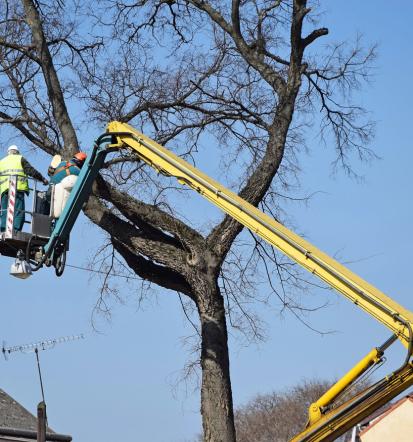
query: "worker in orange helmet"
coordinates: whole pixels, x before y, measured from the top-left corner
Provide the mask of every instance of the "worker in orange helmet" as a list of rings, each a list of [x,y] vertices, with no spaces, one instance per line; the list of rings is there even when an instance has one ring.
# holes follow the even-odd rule
[[[61,182],[65,178],[71,175],[78,176],[87,156],[84,152],[77,152],[70,161],[62,161],[55,167],[50,166],[48,170],[48,174],[51,178],[51,184],[57,184]]]
[[[53,199],[53,206],[50,214],[54,218],[59,218],[69,197],[70,193],[74,186],[81,169],[87,157],[87,155],[83,152],[77,152],[70,161],[61,161],[60,156],[55,156],[53,159],[51,164],[48,169],[48,174],[50,177],[50,184],[54,186]],[[50,188],[46,199],[51,202],[52,192]]]

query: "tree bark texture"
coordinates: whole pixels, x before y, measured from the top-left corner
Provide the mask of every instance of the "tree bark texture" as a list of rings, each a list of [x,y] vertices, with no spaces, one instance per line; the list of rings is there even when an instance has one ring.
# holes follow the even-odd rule
[[[234,422],[228,345],[228,338],[224,302],[214,278],[207,280],[197,276],[192,279],[195,284],[198,300],[198,309],[201,326],[201,361],[202,375],[201,398],[201,412],[203,419],[204,442],[227,442],[236,440]]]
[[[227,329],[223,299],[219,294],[215,294],[206,312],[200,313],[202,341],[201,350],[202,383],[201,392],[201,413],[203,417],[204,441],[209,442],[224,442],[236,440],[233,413],[233,407],[229,365],[228,342]]]

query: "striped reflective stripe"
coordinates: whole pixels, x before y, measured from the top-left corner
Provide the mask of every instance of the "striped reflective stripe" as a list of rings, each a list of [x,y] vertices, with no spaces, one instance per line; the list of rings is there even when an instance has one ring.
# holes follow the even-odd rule
[[[24,173],[24,170],[19,168],[20,169],[6,169],[2,171],[2,175],[6,175],[9,174],[7,175],[13,174]]]
[[[12,238],[13,234],[14,215],[15,209],[15,203],[16,189],[17,181],[15,176],[11,176],[9,184],[8,201],[7,213],[6,224],[6,232],[5,234],[6,238]]]
[[[24,182],[28,179],[26,177],[22,176],[16,176],[17,180],[23,182]],[[0,179],[0,184],[4,183],[8,181],[10,176],[14,176],[12,175],[11,175],[6,178]]]

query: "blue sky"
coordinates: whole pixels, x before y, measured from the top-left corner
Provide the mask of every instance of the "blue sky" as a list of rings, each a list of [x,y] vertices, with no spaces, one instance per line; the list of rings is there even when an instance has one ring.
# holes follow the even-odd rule
[[[1,300],[0,338],[11,345],[85,332],[87,339],[60,345],[41,353],[41,357],[50,425],[57,431],[72,434],[76,441],[149,440],[153,442],[189,442],[200,429],[199,396],[195,383],[177,383],[190,356],[181,339],[192,332],[181,311],[178,299],[173,293],[160,290],[139,309],[136,300],[140,285],[118,283],[126,305],[114,305],[111,322],[99,320],[97,333],[90,325],[91,313],[98,294],[99,283],[86,272],[68,268],[62,278],[57,279],[51,270],[44,270],[25,282],[8,277],[10,261],[3,257],[0,262]],[[375,82],[361,93],[362,100],[377,121],[377,135],[372,146],[382,159],[358,168],[365,178],[363,183],[350,180],[342,174],[331,175],[331,150],[309,139],[310,154],[301,159],[303,193],[320,191],[307,206],[292,204],[288,209],[296,224],[309,240],[329,254],[338,254],[342,260],[354,261],[349,267],[406,307],[413,310],[413,301],[410,284],[412,242],[410,234],[413,218],[411,202],[411,166],[413,159],[411,144],[412,61],[410,55],[413,30],[410,25],[413,7],[410,3],[377,1],[369,2],[331,0],[321,23],[331,29],[327,41],[348,39],[358,32],[364,34],[366,41],[378,41],[379,49]],[[337,295],[331,294],[331,306],[309,317],[311,324],[322,330],[336,330],[332,334],[321,336],[310,331],[288,314],[281,317],[277,311],[260,311],[269,328],[267,342],[244,347],[236,336],[230,336],[232,382],[235,406],[241,405],[257,394],[287,387],[306,377],[334,378],[341,375],[373,347],[383,342],[389,335],[385,329]],[[0,386],[33,412],[41,397],[33,354],[14,353],[7,361],[0,361]],[[85,266],[103,238],[97,229],[82,218],[76,226],[71,239],[70,264]],[[403,354],[400,346],[391,352],[394,362],[388,363],[388,372],[402,361]],[[205,210],[195,197],[188,200],[188,210]],[[98,133],[89,133],[84,141],[89,145]]]

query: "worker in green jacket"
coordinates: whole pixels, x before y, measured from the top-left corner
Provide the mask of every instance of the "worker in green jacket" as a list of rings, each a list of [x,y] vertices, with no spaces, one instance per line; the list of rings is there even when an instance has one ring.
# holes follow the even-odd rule
[[[10,145],[7,151],[7,156],[0,160],[0,184],[1,206],[1,217],[0,230],[5,232],[6,226],[8,200],[9,180],[10,176],[17,176],[17,182],[14,218],[13,227],[15,231],[22,231],[25,219],[25,203],[24,196],[29,194],[28,176],[32,177],[47,186],[48,180],[39,172],[34,168],[30,164],[26,159],[21,156],[17,145]]]

